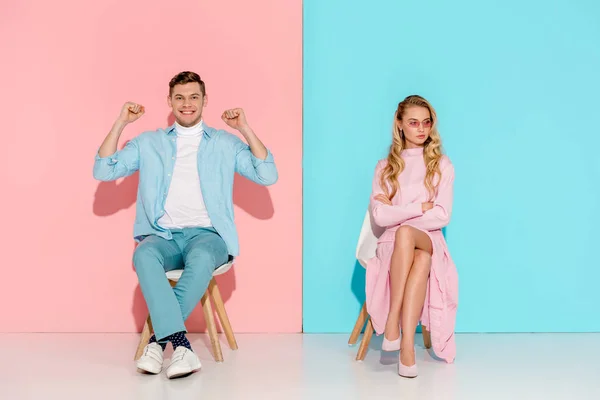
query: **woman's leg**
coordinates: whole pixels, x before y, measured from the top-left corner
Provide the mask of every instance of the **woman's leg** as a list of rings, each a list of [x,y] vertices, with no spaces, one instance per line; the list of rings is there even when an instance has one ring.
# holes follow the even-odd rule
[[[427,234],[417,229],[410,226],[401,226],[396,232],[395,237],[394,250],[391,258],[390,273],[390,288],[391,292],[390,305],[390,310],[384,333],[385,338],[392,341],[397,339],[400,335],[399,327],[400,323],[400,313],[404,296],[405,288],[415,257],[415,249],[422,250],[428,254],[432,254],[432,243]]]
[[[406,284],[402,307],[402,333],[400,360],[404,366],[411,366],[415,364],[414,344],[415,331],[423,309],[431,263],[431,255],[427,252],[416,249],[415,254],[414,261]]]

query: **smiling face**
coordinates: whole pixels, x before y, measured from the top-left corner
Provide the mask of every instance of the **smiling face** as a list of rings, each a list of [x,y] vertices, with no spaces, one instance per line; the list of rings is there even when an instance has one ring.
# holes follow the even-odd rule
[[[204,94],[199,83],[195,82],[191,82],[183,84],[177,84],[172,87],[170,96],[168,98],[168,103],[172,110],[176,120],[181,126],[190,127],[199,123],[202,118],[202,112],[207,103],[207,98]]]

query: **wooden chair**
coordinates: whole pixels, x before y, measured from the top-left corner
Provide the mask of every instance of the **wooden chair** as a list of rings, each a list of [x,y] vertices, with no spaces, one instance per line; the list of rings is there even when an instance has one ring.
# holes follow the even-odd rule
[[[368,260],[376,256],[377,244],[378,238],[382,235],[385,230],[374,223],[370,210],[368,209],[365,216],[361,230],[356,250],[356,257],[360,264],[366,269]],[[368,314],[365,301],[363,305],[349,339],[348,344],[355,345],[361,332],[363,327],[365,327],[363,337],[357,353],[356,360],[361,361],[365,358],[374,329],[369,315]],[[424,345],[427,349],[431,347],[431,340],[430,333],[422,326]]]
[[[230,322],[226,312],[222,298],[216,281],[214,277],[223,274],[229,270],[233,264],[233,259],[231,261],[221,266],[214,271],[213,276],[206,291],[201,300],[202,307],[214,357],[217,362],[223,362],[223,357],[216,327],[210,297],[214,303],[217,314],[231,350],[237,350],[238,348]],[[143,352],[144,347],[147,345],[153,331],[152,322],[149,314],[142,332],[134,359],[136,360],[140,358]],[[166,275],[172,287],[174,287],[184,271],[180,269],[166,272]]]

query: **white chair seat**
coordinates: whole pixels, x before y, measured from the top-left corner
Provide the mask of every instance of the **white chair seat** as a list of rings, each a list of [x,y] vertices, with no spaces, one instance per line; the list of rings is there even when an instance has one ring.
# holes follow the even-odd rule
[[[177,282],[180,278],[184,270],[182,269],[175,269],[177,270],[173,270],[166,272],[166,277],[171,281]],[[223,274],[229,270],[233,265],[234,261],[232,260],[227,263],[222,265],[216,269],[213,273],[213,277],[219,275]]]

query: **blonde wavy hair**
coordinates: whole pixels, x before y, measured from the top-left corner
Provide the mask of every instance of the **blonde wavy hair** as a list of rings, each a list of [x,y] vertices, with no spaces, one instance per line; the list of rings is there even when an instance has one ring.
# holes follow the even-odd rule
[[[440,164],[443,154],[441,138],[437,129],[437,118],[435,110],[427,100],[420,96],[416,95],[407,96],[398,106],[395,115],[393,127],[393,139],[387,159],[387,165],[383,168],[380,179],[380,184],[383,189],[386,196],[391,200],[397,193],[400,189],[398,178],[405,167],[405,163],[401,155],[402,151],[406,148],[406,143],[402,130],[398,125],[407,109],[411,107],[423,107],[428,109],[432,120],[432,125],[430,129],[429,136],[425,142],[423,152],[426,169],[426,175],[424,180],[424,184],[429,193],[429,201],[432,201],[436,194],[439,183],[441,177]],[[434,180],[437,175],[437,181]]]

